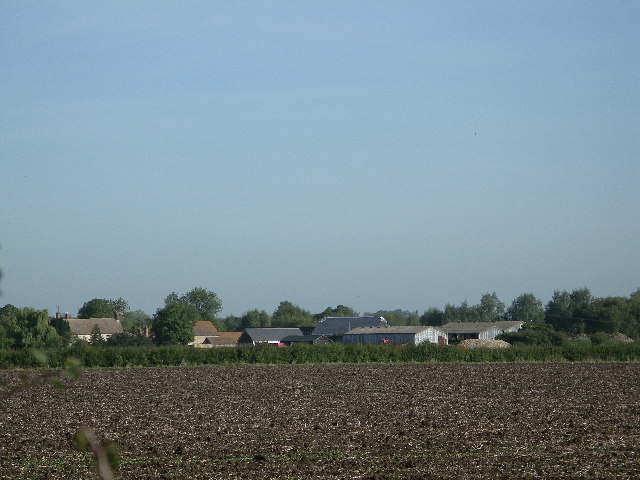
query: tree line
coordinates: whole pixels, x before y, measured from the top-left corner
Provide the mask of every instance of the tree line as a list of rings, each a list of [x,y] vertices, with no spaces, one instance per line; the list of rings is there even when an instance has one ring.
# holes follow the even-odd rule
[[[452,322],[493,322],[505,320],[523,322],[525,330],[506,340],[543,344],[562,343],[557,334],[567,336],[622,333],[635,340],[640,339],[640,288],[627,297],[621,296],[595,298],[587,287],[568,291],[556,290],[546,305],[532,293],[522,293],[507,307],[494,292],[483,294],[478,304],[469,304],[466,300],[458,305],[447,304],[443,309],[432,307],[423,312],[402,310],[379,310],[362,314],[383,316],[393,325],[426,325],[437,326]],[[344,317],[359,316],[358,312],[347,306],[328,307],[321,312],[313,313],[290,301],[282,301],[271,314],[263,309],[252,309],[239,316],[234,315],[220,316],[222,302],[216,293],[201,287],[196,287],[184,294],[171,293],[164,299],[164,305],[151,316],[140,310],[132,310],[125,299],[92,299],[83,304],[78,311],[77,318],[98,318],[111,317],[115,311],[119,312],[125,333],[114,335],[104,342],[98,330],[92,332],[92,345],[147,345],[152,341],[140,333],[146,328],[150,328],[155,343],[163,345],[188,343],[193,340],[193,325],[200,320],[209,321],[220,331],[238,331],[252,327],[313,327],[323,317]],[[50,318],[47,311],[30,308],[19,308],[8,304],[0,309],[0,349],[51,348],[69,345],[72,341],[68,323],[64,318]]]

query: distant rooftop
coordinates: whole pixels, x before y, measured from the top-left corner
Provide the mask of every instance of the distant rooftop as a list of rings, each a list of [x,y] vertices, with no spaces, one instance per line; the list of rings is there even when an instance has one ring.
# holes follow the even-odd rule
[[[378,316],[365,316],[363,317],[325,317],[319,321],[313,333],[317,335],[335,336],[342,335],[355,328],[362,327],[388,327],[389,325],[384,317]]]

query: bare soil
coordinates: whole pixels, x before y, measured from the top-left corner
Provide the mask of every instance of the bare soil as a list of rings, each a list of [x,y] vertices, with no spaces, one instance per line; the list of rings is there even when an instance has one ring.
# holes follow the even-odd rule
[[[71,439],[81,423],[91,426],[100,436],[116,443],[121,456],[118,479],[207,479],[551,479],[640,478],[640,364],[618,364],[272,366],[193,367],[95,370],[86,371],[65,390],[35,383],[0,399],[0,479],[96,479],[90,455],[76,450]],[[0,372],[0,380],[17,383],[18,372]],[[29,372],[34,381],[41,373]]]

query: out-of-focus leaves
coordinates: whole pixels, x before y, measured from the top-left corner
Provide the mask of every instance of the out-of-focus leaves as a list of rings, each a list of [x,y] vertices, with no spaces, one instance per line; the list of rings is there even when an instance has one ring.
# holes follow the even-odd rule
[[[49,357],[48,356],[45,352],[38,350],[32,350],[31,352],[33,356],[37,362],[43,365],[47,365],[49,361]]]

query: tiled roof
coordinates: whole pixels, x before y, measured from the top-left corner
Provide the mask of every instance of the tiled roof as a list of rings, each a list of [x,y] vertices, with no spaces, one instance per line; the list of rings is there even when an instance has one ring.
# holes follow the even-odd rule
[[[210,336],[217,335],[218,332],[216,327],[209,321],[197,321],[194,325],[194,336]]]
[[[326,317],[320,320],[314,330],[314,334],[335,336],[336,335],[342,335],[355,328],[362,327],[382,327],[390,325],[382,316],[368,316],[366,317]]]
[[[220,332],[214,336],[207,336],[203,343],[213,345],[219,346],[228,345],[237,345],[239,338],[242,334],[242,332]]]
[[[124,332],[120,322],[114,318],[97,318],[81,319],[73,318],[67,320],[69,324],[71,332],[76,335],[90,335],[96,324],[99,328],[101,334],[111,334]]]

